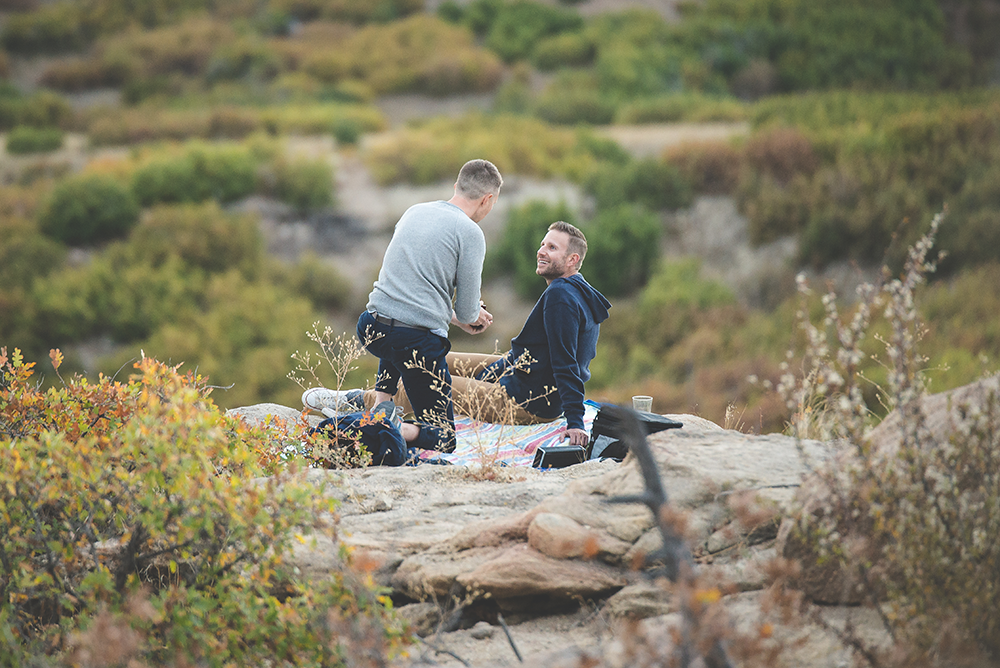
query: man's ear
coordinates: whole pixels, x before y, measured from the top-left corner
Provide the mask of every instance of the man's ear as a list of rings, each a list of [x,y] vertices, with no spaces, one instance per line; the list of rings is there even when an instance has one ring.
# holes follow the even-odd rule
[[[577,253],[572,253],[570,256],[570,260],[574,268],[578,271],[580,267],[581,261],[581,256]]]

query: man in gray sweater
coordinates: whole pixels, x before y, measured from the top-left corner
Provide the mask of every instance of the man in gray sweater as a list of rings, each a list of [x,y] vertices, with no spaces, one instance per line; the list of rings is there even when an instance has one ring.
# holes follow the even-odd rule
[[[384,256],[382,267],[357,326],[358,337],[369,352],[381,359],[375,389],[376,404],[393,399],[401,380],[418,421],[402,423],[401,431],[408,446],[452,452],[456,444],[450,372],[445,358],[451,347],[447,337],[450,323],[474,335],[483,332],[492,322],[492,316],[481,303],[481,275],[486,247],[484,234],[478,224],[493,209],[503,181],[496,167],[486,160],[471,160],[461,168],[451,200],[417,204],[409,208],[398,221]]]

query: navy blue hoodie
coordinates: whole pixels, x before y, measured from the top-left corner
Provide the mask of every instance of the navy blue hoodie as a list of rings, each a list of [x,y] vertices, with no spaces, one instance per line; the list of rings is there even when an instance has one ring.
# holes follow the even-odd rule
[[[521,331],[511,342],[511,349],[502,360],[488,368],[479,378],[486,380],[497,379],[506,389],[509,395],[529,412],[541,418],[554,418],[564,413],[569,429],[583,429],[584,402],[584,384],[590,377],[589,364],[596,354],[600,325],[609,315],[610,302],[578,273],[567,277],[554,279],[536,303]],[[529,354],[531,361],[527,368],[515,368],[513,373],[500,374],[525,353]]]

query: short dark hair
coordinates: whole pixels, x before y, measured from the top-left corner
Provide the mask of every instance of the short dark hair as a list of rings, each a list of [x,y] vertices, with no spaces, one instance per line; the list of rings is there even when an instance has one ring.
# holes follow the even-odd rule
[[[479,159],[473,159],[464,164],[459,173],[456,186],[459,193],[466,198],[474,200],[479,199],[488,194],[498,195],[503,182],[502,178],[496,166],[487,160]]]
[[[584,234],[580,229],[573,225],[564,221],[556,221],[548,227],[548,231],[558,231],[567,234],[569,238],[568,243],[568,251],[579,255],[579,261],[576,268],[579,270],[587,253],[588,245]]]

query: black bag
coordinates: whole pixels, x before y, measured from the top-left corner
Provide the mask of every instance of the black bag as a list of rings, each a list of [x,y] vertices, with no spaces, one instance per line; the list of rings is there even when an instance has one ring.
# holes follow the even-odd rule
[[[620,439],[619,420],[610,416],[609,412],[599,409],[592,425],[590,439],[586,448],[586,456],[588,460],[609,458],[621,462],[628,453],[627,447]],[[680,422],[654,413],[642,411],[635,411],[645,429],[647,435],[668,429],[680,428],[684,425]]]

